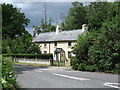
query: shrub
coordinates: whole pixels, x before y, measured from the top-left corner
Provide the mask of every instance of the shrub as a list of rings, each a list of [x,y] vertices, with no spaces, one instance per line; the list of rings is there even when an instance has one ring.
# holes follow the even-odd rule
[[[86,65],[85,70],[88,71],[96,71],[96,66],[94,65]]]
[[[76,57],[71,57],[71,63],[72,69],[77,70],[78,68],[78,59],[74,58]]]
[[[4,88],[8,88],[6,89],[10,88],[13,89],[18,88],[17,82],[16,81],[15,72],[14,71],[12,58],[9,57],[5,58],[7,57],[3,57],[2,64],[2,87]]]
[[[53,55],[51,54],[3,54],[3,56],[7,57],[12,56],[10,57],[23,58],[33,58],[46,59],[53,59]]]

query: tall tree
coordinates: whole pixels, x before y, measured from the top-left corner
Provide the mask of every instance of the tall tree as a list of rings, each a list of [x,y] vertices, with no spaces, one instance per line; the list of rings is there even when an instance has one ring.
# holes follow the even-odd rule
[[[2,33],[3,39],[6,39],[7,37],[11,37],[12,39],[18,36],[22,36],[22,35],[27,33],[26,29],[25,31],[25,26],[27,26],[30,20],[29,19],[25,17],[24,13],[20,12],[20,9],[19,9],[15,7],[11,4],[7,4],[3,3],[5,4],[1,4],[2,8]]]
[[[25,30],[25,26],[27,26],[30,20],[26,17],[25,17],[24,13],[20,12],[20,9],[19,9],[15,7],[11,4],[4,4],[0,5],[2,6],[2,27],[3,25],[2,32],[3,39],[2,44],[2,53],[16,53],[14,54],[18,53],[16,54],[21,53],[19,54],[26,53],[24,54],[30,53],[34,54],[36,53],[40,53],[40,48],[36,45],[33,43],[32,42],[32,38],[31,34],[27,33],[29,32]]]
[[[109,16],[107,15],[111,16],[110,15],[108,11],[108,10],[111,6],[110,7],[110,3],[106,2],[91,2],[88,8],[89,8],[89,13],[88,11],[89,15],[89,18],[88,16],[89,20],[89,25],[91,29],[96,29],[96,30],[100,29],[101,25],[102,27],[102,22],[104,22],[104,20]]]
[[[40,26],[33,25],[33,26],[35,29],[35,31],[33,31],[34,33],[33,37],[34,35],[35,37],[36,33],[37,31],[39,35],[40,32],[50,32],[55,31],[56,26],[51,24],[55,21],[51,18],[49,18],[48,21],[44,22],[46,21],[42,18],[41,17]]]
[[[120,24],[119,26],[120,18],[120,12],[119,14],[120,6],[120,2],[116,2],[112,3],[108,2],[106,3],[96,2],[98,3],[93,3],[91,4],[95,6],[94,7],[93,11],[96,11],[96,12],[97,13],[93,13],[91,24],[92,26],[90,31],[84,35],[79,36],[77,42],[76,46],[74,46],[73,52],[76,54],[75,59],[72,64],[74,66],[73,68],[81,70],[97,71],[101,71],[115,73],[120,73],[120,63],[119,59],[120,55]],[[103,5],[108,5],[104,7],[106,11],[106,13],[103,11],[97,11],[98,10],[102,8],[104,8],[100,6]],[[103,17],[101,16],[99,15],[103,15]],[[109,7],[109,8],[106,7],[110,6]],[[96,5],[96,10],[95,8]],[[98,18],[99,16],[99,20]],[[100,7],[97,7],[98,6]],[[105,13],[102,13],[103,12]],[[96,21],[97,20],[99,21]]]
[[[72,8],[69,9],[68,15],[65,19],[65,21],[63,25],[64,25],[63,30],[67,30],[78,29],[82,28],[82,24],[88,23],[87,22],[87,13],[85,9],[85,8],[82,3],[77,2],[73,2],[72,4]]]

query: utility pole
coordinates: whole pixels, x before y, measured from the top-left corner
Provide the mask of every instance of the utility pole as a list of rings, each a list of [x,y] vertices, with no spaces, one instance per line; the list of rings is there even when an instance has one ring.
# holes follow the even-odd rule
[[[88,3],[88,28],[89,26],[88,30],[90,27],[90,2],[86,2]]]
[[[45,3],[45,13],[43,14],[45,14],[44,18],[45,22],[44,21],[45,25],[45,31],[47,27],[47,19],[46,10],[47,12],[46,7],[46,1]]]

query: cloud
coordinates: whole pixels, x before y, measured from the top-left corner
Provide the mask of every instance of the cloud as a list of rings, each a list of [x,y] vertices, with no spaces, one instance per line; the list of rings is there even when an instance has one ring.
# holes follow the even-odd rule
[[[54,21],[57,21],[56,24],[58,23],[59,25],[60,20],[59,20],[60,18],[60,14],[62,13],[66,16],[68,13],[68,11],[71,6],[71,3],[72,1],[89,2],[94,0],[55,0],[57,1],[53,0],[2,0],[1,2],[0,0],[0,3],[10,3],[14,5],[15,7],[20,8],[21,8],[21,12],[24,12],[26,17],[30,19],[30,22],[27,28],[30,33],[32,34],[32,33],[34,29],[31,27],[34,25],[40,25],[41,18],[44,18],[45,9],[44,5],[45,7],[45,1],[46,1],[47,11],[46,10],[47,15],[47,19],[49,18],[53,18]],[[108,1],[112,1],[114,0],[110,0]]]
[[[20,8],[24,9],[24,10],[29,8],[30,6],[31,8],[31,3],[23,2],[12,2],[12,4],[18,8]]]
[[[0,1],[1,2],[10,2],[8,3],[17,2],[72,2],[76,1],[83,2],[87,2],[98,1],[96,0],[4,0]],[[105,1],[112,2],[116,0],[105,0]],[[104,0],[101,0],[103,1],[104,1]]]
[[[21,8],[21,12],[25,13],[25,16],[30,19],[30,22],[27,28],[28,31],[32,34],[34,33],[32,33],[34,29],[31,27],[34,25],[40,25],[41,18],[44,18],[45,8],[45,3],[43,2],[14,2],[12,3],[15,7],[20,8]],[[67,15],[68,11],[71,6],[71,3],[69,2],[46,2],[47,9],[46,11],[47,15],[47,19],[51,18],[55,21],[57,20],[59,21],[60,17],[59,19],[60,13],[63,13],[65,15]]]

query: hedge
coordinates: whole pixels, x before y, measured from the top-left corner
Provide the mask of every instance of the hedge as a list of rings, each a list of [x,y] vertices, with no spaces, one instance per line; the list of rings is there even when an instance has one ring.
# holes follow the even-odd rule
[[[53,55],[51,54],[3,54],[4,57],[10,57],[23,58],[33,58],[46,59],[53,59]]]

